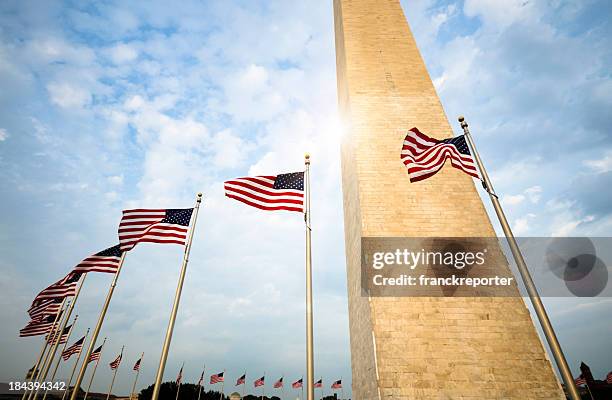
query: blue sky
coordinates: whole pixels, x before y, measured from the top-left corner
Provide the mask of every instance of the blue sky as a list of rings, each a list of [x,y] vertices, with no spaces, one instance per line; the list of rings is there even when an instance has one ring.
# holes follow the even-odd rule
[[[25,309],[37,291],[62,275],[85,256],[116,243],[116,227],[123,207],[190,207],[198,190],[205,194],[165,378],[173,379],[184,360],[186,380],[196,381],[205,362],[209,371],[227,369],[231,381],[246,370],[251,381],[266,371],[271,381],[284,373],[288,381],[304,374],[303,225],[299,215],[261,212],[223,198],[222,182],[230,177],[301,170],[305,150],[313,153],[316,374],[330,381],[341,376],[350,384],[350,369],[339,157],[340,122],[337,113],[332,7],[330,2],[243,1],[187,2],[175,8],[164,2],[109,2],[101,3],[4,1],[0,8],[0,201],[4,210],[0,223],[1,308],[0,359],[13,361],[0,363],[0,382],[21,378],[39,350],[39,340],[16,338],[18,329],[26,322]],[[465,114],[517,236],[575,235],[610,236],[612,172],[612,80],[611,5],[605,1],[517,1],[471,0],[459,3],[422,0],[402,3],[452,126],[459,132],[455,116]],[[129,254],[101,336],[109,336],[105,364],[126,344],[126,364],[145,351],[141,383],[153,381],[181,259],[180,247],[141,245]],[[609,370],[610,299],[544,299],[574,372],[582,359],[601,377]],[[111,277],[89,276],[78,306],[80,332],[93,325]],[[111,376],[109,368],[99,370],[93,390],[105,391]],[[129,390],[132,377],[125,373],[115,384],[121,394]]]

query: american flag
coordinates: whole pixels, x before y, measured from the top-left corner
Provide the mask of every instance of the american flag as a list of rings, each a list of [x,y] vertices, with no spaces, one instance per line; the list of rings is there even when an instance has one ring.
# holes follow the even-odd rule
[[[133,368],[134,371],[139,371],[141,363],[142,358],[139,358],[134,365]]]
[[[303,386],[303,378],[300,379],[292,383],[292,388],[296,389],[298,388],[302,388]]]
[[[176,383],[177,385],[181,384],[182,380],[183,366],[182,366],[180,370],[176,379]]]
[[[59,343],[57,344],[63,344],[67,342],[71,327],[71,325],[66,327],[65,327],[61,334],[59,338]],[[57,341],[57,335],[58,337],[56,330],[53,330],[45,336],[46,341],[51,344],[56,341]]]
[[[273,387],[275,388],[279,388],[283,387],[283,377],[281,377],[278,381],[274,383]]]
[[[82,337],[82,338],[77,341],[69,347],[62,352],[62,358],[66,361],[74,354],[80,353],[82,350],[85,338],[85,336]]]
[[[612,371],[610,371],[606,376],[606,380],[605,378],[606,383],[611,384],[612,384]]]
[[[220,382],[224,382],[224,372],[220,372],[220,373],[212,375],[210,379],[210,384],[215,384]]]
[[[90,362],[95,361],[100,359],[103,346],[104,345],[100,345],[99,347],[92,352],[89,358],[88,363]]]
[[[53,328],[56,323],[56,315],[50,315],[45,317],[40,320],[34,321],[30,321],[25,327],[20,330],[20,337],[27,337],[32,336],[43,335],[49,333]],[[61,318],[61,311],[57,317],[58,322]]]
[[[257,208],[270,211],[277,210],[283,210],[300,212],[304,212],[304,172],[296,172],[294,173],[281,174],[274,176],[264,176],[246,177],[229,180],[224,183],[225,191],[226,196]]]
[[[171,243],[184,245],[186,240],[193,208],[186,209],[138,209],[124,210],[118,231],[121,251],[129,251],[138,243],[144,242],[157,243]]]
[[[55,314],[60,311],[62,299],[60,297],[55,299],[47,299],[34,302],[28,311],[28,313],[32,320],[38,320],[42,319],[42,318],[47,315]]]
[[[90,272],[116,273],[121,259],[122,252],[119,245],[114,246],[106,249],[86,258],[75,267],[73,271],[86,273]]]
[[[316,382],[315,381],[314,388],[322,388],[322,378],[320,379]]]
[[[342,388],[342,385],[341,380],[338,380],[334,382],[331,386],[332,389],[338,389]]]
[[[581,385],[585,385],[586,383],[586,379],[582,376],[584,375],[580,375],[579,377],[575,379],[575,384],[579,386]]]
[[[35,365],[29,369],[26,375],[26,379],[30,379],[34,377],[34,370],[36,367],[36,365]],[[39,371],[39,370],[38,368],[36,371],[36,375]]]
[[[35,298],[34,303],[45,299],[62,299],[66,297],[73,296],[75,295],[78,282],[81,276],[81,273],[74,273],[72,272],[60,280],[48,287],[41,291]]]
[[[254,387],[256,387],[263,386],[265,383],[265,376],[263,376],[255,381],[254,382]]]
[[[235,387],[236,386],[237,386],[245,384],[246,376],[246,374],[244,374],[239,378],[237,379]]]
[[[407,169],[410,177],[410,181],[414,182],[426,179],[437,173],[443,166],[446,160],[449,159],[453,167],[461,170],[474,177],[479,178],[476,168],[465,139],[464,135],[459,136],[452,138],[440,140],[432,138],[422,133],[415,127],[410,130],[404,140],[403,147],[401,153],[401,158]]]
[[[109,365],[112,371],[118,368],[121,362],[122,358],[122,354],[120,354],[116,359],[109,364]]]

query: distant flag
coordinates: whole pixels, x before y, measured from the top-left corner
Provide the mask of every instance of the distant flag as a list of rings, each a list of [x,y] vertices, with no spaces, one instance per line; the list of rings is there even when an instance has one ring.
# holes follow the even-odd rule
[[[112,371],[118,368],[121,362],[122,356],[122,354],[120,354],[114,361],[109,364]]]
[[[95,361],[100,359],[103,346],[104,345],[100,345],[99,347],[92,352],[89,358],[88,363],[90,362]]]
[[[581,386],[579,385],[584,385],[586,384],[586,380],[583,376],[582,373],[579,377],[574,380],[576,385]]]
[[[302,388],[303,384],[303,378],[300,379],[292,383],[292,388],[296,389],[301,388]]]
[[[34,375],[34,370],[36,366],[35,364],[34,366],[29,369],[26,375],[26,379],[32,379],[35,374]],[[35,371],[38,373],[39,370]]]
[[[43,290],[35,297],[35,302],[46,299],[62,299],[70,296],[74,296],[76,292],[76,288],[81,275],[80,273],[75,273],[71,272],[66,276]]]
[[[62,358],[66,361],[74,354],[80,353],[82,350],[85,338],[85,336],[82,337],[82,338],[77,341],[72,345],[66,349],[62,352]]]
[[[134,365],[133,368],[134,371],[139,371],[141,364],[141,362],[142,358],[139,358]]]
[[[265,376],[263,376],[255,381],[254,382],[254,387],[256,387],[263,386],[265,383]]]
[[[202,384],[204,380],[204,371],[202,371],[201,376],[198,381],[197,385],[199,386],[202,385]]]
[[[116,273],[121,259],[122,252],[119,245],[114,246],[106,249],[84,259],[72,271],[85,273],[90,272]]]
[[[58,344],[62,344],[66,343],[71,329],[72,325],[68,326],[66,326],[60,335]],[[58,340],[57,339],[57,332],[54,330],[46,335],[45,338],[46,339],[48,343],[53,343]]]
[[[304,212],[304,172],[296,172],[269,176],[259,176],[238,178],[224,182],[225,194],[228,197],[239,201],[251,206],[267,211],[282,210]]]
[[[181,384],[182,380],[183,366],[182,366],[179,372],[177,377],[176,382],[177,385]]]
[[[237,386],[245,384],[246,376],[246,374],[244,374],[239,378],[237,379],[235,387],[236,386]]]
[[[606,383],[611,384],[612,384],[612,371],[610,371],[606,376]]]
[[[281,377],[278,381],[274,383],[273,387],[275,388],[279,388],[283,387],[283,377]]]
[[[338,380],[334,382],[331,386],[332,389],[338,389],[342,388],[342,385],[341,380]]]
[[[322,378],[320,379],[316,382],[315,381],[314,388],[322,388]]]
[[[422,133],[416,127],[410,129],[404,141],[401,153],[401,158],[407,169],[411,182],[423,180],[432,176],[440,170],[448,159],[453,167],[459,169],[476,178],[479,178],[474,162],[466,142],[464,135],[446,139],[440,140],[432,138]]]
[[[49,333],[52,329],[55,323],[57,317],[58,322],[61,318],[61,311],[58,316],[54,315],[49,315],[38,321],[30,321],[25,327],[20,330],[20,337],[27,337],[32,336],[43,335]]]
[[[210,379],[210,384],[215,384],[220,382],[224,382],[224,372],[220,372],[220,373],[212,375]]]
[[[142,242],[178,244],[185,245],[191,217],[193,212],[193,208],[185,209],[138,209],[124,210],[122,219],[121,219],[118,232],[120,244],[120,249],[124,251],[129,251],[137,244]]]
[[[53,314],[54,316],[60,310],[61,306],[62,298],[53,298],[51,299],[46,299],[42,300],[34,301],[32,305],[28,311],[28,313],[32,320],[41,320],[44,316]]]

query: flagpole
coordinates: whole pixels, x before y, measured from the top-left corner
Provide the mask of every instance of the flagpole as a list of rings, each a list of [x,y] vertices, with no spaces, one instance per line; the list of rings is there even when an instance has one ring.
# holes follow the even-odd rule
[[[243,383],[242,394],[241,398],[244,398],[244,392],[246,384],[246,369],[244,373],[245,381]]]
[[[262,393],[261,400],[263,400],[263,398],[265,394],[265,372],[264,372],[262,389]]]
[[[200,400],[202,387],[202,383],[204,382],[205,372],[205,363],[204,365],[203,371],[202,373],[202,377],[200,381],[199,386],[198,396],[197,400]]]
[[[127,252],[122,252],[120,261],[110,286],[104,303],[97,322],[93,332],[91,341],[85,354],[84,360],[75,383],[75,388],[79,388],[81,384],[88,366],[88,361],[94,348],[104,320],[109,305],[123,265]],[[71,395],[70,400],[76,400],[78,392],[78,390],[74,390]]]
[[[47,353],[48,344],[48,340],[43,337],[44,344],[42,350],[34,367],[31,374],[29,379],[26,379],[27,382],[32,382],[39,377],[37,372],[39,368],[41,362]],[[58,312],[55,317],[54,321],[52,325],[51,332],[55,329],[55,325],[57,324],[58,317],[62,314],[65,303],[67,299],[65,296],[62,301]],[[29,397],[28,391],[29,390],[25,389],[21,400],[25,400],[27,395]]]
[[[77,357],[73,368],[68,382],[65,390],[61,400],[64,400],[66,395],[70,390],[70,385],[74,376],[74,374],[78,365],[82,351],[83,345],[80,350]],[[90,330],[88,327],[86,334],[84,338],[84,342],[86,340]]]
[[[567,362],[545,309],[525,262],[502,208],[498,197],[495,193],[493,187],[475,146],[474,142],[468,129],[468,125],[462,115],[458,119],[463,130],[468,143],[472,149],[474,157],[479,169],[491,201],[509,245],[513,256],[532,304],[541,326],[571,399],[574,400],[580,400],[580,396],[576,387]]]
[[[282,378],[283,382],[282,380],[281,391],[281,400],[284,400],[284,372]]]
[[[587,388],[587,390],[590,396],[591,400],[595,400],[588,384],[585,378],[585,385]]]
[[[202,200],[202,193],[197,193],[196,203],[193,212],[189,237],[185,247],[184,256],[174,301],[163,346],[160,360],[156,376],[155,384],[151,400],[158,400],[161,384],[170,346],[174,326],[178,310],[183,284],[185,277],[189,256],[200,204]]]
[[[40,372],[47,361],[48,358],[51,351],[52,344],[50,344],[47,338],[47,335],[45,335],[44,340],[46,344],[44,353],[42,357],[37,364],[35,369],[30,379],[31,382],[37,382],[40,376]],[[64,297],[60,306],[60,310],[58,312],[55,316],[54,320],[49,333],[53,333],[57,328],[57,327],[60,322],[59,320],[64,316],[65,306],[68,299],[67,297]],[[24,392],[22,400],[26,398],[30,398],[34,391],[33,388],[30,393]]]
[[[182,382],[182,377],[184,365],[184,362],[183,362],[179,373],[180,375],[180,379],[177,386],[177,390],[175,400],[178,400],[178,396],[179,396],[180,389]]]
[[[305,210],[306,240],[306,318],[307,358],[306,362],[307,370],[307,400],[314,400],[314,390],[313,386],[314,376],[314,363],[313,340],[313,310],[312,287],[312,270],[311,247],[311,234],[310,191],[310,154],[305,154],[305,174],[304,178],[305,194]]]
[[[54,328],[49,334],[52,340],[50,347],[51,346],[42,366],[41,371],[37,377],[35,382],[43,382],[45,380],[56,353],[62,333],[69,319],[74,306],[75,297],[71,300],[67,300],[66,307],[67,312],[64,312]],[[30,393],[28,399],[36,400],[40,387]]]
[[[224,385],[226,376],[225,375],[225,371],[226,371],[224,368],[223,373],[223,378],[224,378],[222,382],[222,390],[220,399],[223,400],[224,400]]]
[[[129,400],[132,400],[132,398],[135,388],[139,376],[141,365],[142,367],[142,360],[144,356],[144,352],[142,352],[140,359],[139,367],[134,381],[132,389],[130,393]]]
[[[106,341],[106,336],[104,339],[101,347],[99,356],[94,367],[94,369],[92,372],[91,378],[89,382],[87,390],[85,393],[83,400],[86,400],[92,384],[98,365],[100,361],[102,352],[103,352],[105,343]],[[80,386],[75,385],[75,389],[73,392],[72,396],[74,397],[76,392],[77,394],[78,392],[78,387]],[[90,353],[84,360],[84,364],[88,364]],[[92,339],[93,341],[93,336]]]
[[[70,341],[71,334],[78,319],[78,315],[76,315],[71,326],[67,335],[66,340],[55,365],[52,375],[50,379],[51,382],[54,382],[55,377],[60,363],[62,359],[61,355],[65,350],[68,344],[69,339]],[[50,389],[46,388],[42,400],[45,400]],[[63,334],[63,329],[62,332]],[[60,338],[61,340],[61,335]]]
[[[115,369],[114,370],[113,376],[109,389],[106,399],[107,400],[109,400],[110,396],[118,370],[122,361],[122,357],[125,345],[123,345],[120,354],[120,359],[119,363]]]

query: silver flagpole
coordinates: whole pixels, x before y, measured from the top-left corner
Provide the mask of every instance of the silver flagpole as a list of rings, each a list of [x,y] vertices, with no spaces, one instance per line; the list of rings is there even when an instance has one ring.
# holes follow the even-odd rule
[[[202,377],[200,381],[199,387],[198,396],[197,400],[200,400],[202,388],[202,385],[204,381],[205,377],[205,363],[204,365],[203,371],[202,373]]]
[[[95,374],[100,361],[102,352],[103,352],[105,343],[107,338],[105,337],[102,344],[99,356],[94,367],[88,386],[88,387],[85,393],[83,400],[86,400],[88,395],[91,388],[92,383],[94,379]],[[73,396],[72,394],[73,398],[77,392],[78,394],[78,391],[79,387],[75,385],[75,389],[73,391]],[[89,360],[89,356],[87,356],[84,360],[84,364],[88,364]]]
[[[70,385],[74,376],[76,369],[78,365],[84,344],[84,342],[82,347],[81,345],[81,350],[79,351],[73,368],[68,382],[66,386],[66,390],[65,390],[61,400],[64,400],[66,395],[70,390]],[[90,330],[88,327],[84,340],[85,341],[86,340]]]
[[[45,353],[44,351],[44,356],[40,361],[32,375],[30,381],[36,383],[40,378],[43,367],[47,362],[51,352],[53,343],[50,343],[46,334],[43,340],[47,343]],[[58,327],[61,322],[61,318],[65,317],[66,303],[70,301],[66,296],[62,302],[60,307],[60,311],[55,315],[54,321],[51,328],[47,334],[50,334],[56,331]],[[29,393],[24,392],[24,397],[22,397],[22,400],[26,398],[30,399],[34,392],[33,388]]]
[[[202,193],[197,194],[196,202],[191,219],[191,227],[185,248],[183,261],[180,273],[173,306],[163,346],[159,364],[156,376],[155,384],[151,400],[158,400],[161,384],[166,363],[177,313],[184,281],[194,232],[196,224],[199,209],[202,198]]]
[[[84,377],[88,364],[89,358],[94,348],[112,297],[119,276],[126,257],[127,252],[122,252],[120,261],[111,283],[96,325],[93,332],[90,344],[85,354],[84,360],[75,383],[75,389],[71,395],[70,400],[76,400],[80,386]]]
[[[29,379],[26,379],[27,382],[35,382],[38,377],[38,371],[42,361],[48,357],[47,349],[49,348],[49,344],[47,339],[43,337],[44,344],[42,350],[38,359],[31,374]],[[68,298],[64,297],[60,305],[59,311],[56,315],[50,332],[53,332],[56,328],[58,321],[59,316],[63,313],[64,305]],[[24,400],[29,396],[27,388],[22,395],[22,400]]]
[[[223,373],[222,390],[220,399],[223,400],[224,398],[224,384],[226,376],[225,375],[225,370],[224,368]]]
[[[311,195],[310,182],[310,154],[305,154],[305,172],[304,177],[305,199],[305,208],[306,242],[306,318],[307,358],[306,362],[307,372],[307,400],[314,400],[314,389],[313,385],[314,379],[314,362],[313,339],[313,310],[312,287],[312,270],[311,247],[311,216],[310,209],[311,205],[310,200]]]
[[[78,319],[78,315],[76,315],[71,326],[67,335],[67,337],[63,347],[60,353],[54,368],[53,371],[52,375],[50,379],[51,382],[54,382],[55,377],[60,363],[62,359],[62,353],[64,352],[71,337],[72,332],[76,323]],[[45,392],[42,400],[45,400],[49,391],[49,389],[45,389]]]
[[[114,369],[113,377],[110,385],[106,399],[107,400],[109,400],[117,373],[121,363],[123,360],[122,361],[122,356],[124,349],[125,346],[123,344],[120,354],[121,359],[120,357],[119,365],[116,366],[118,367]]]
[[[134,381],[132,389],[130,393],[129,400],[132,400],[132,398],[140,372],[140,368],[142,367],[142,360],[144,356],[144,352],[143,351],[139,360],[141,360],[140,361],[136,376]]]
[[[243,386],[242,391],[242,396],[240,397],[244,398],[244,392],[246,384],[246,369],[244,373],[245,380],[242,386]]]
[[[514,259],[516,263],[526,289],[539,321],[569,394],[572,400],[580,400],[580,396],[574,382],[568,365],[551,323],[549,319],[536,287],[529,272],[521,252],[506,218],[497,195],[495,193],[491,182],[478,153],[468,128],[468,124],[462,115],[458,119],[465,134],[465,137],[472,150],[476,162],[479,168],[486,189],[488,193],[509,245]]]
[[[67,300],[66,307],[67,312],[64,312],[60,319],[57,323],[53,330],[49,333],[51,340],[50,348],[46,358],[42,365],[42,369],[37,377],[36,381],[41,383],[45,381],[47,374],[55,356],[61,335],[70,317],[70,315],[73,309],[75,298],[71,300]],[[40,387],[37,388],[37,389],[30,393],[29,399],[36,400]]]
[[[180,381],[178,382],[176,395],[175,400],[178,400],[179,392],[180,392],[180,388],[182,383],[182,379],[184,364],[184,362],[183,361],[180,371]]]
[[[78,298],[86,277],[86,273],[82,273],[79,279],[78,287],[73,298],[72,299],[68,308],[67,314],[62,322],[61,327],[59,333],[59,337],[56,337],[51,351],[51,356],[47,364],[43,369],[41,382],[45,381],[50,367],[55,357],[58,348],[61,335],[73,311],[75,305]],[[34,393],[33,400],[36,400],[38,395],[38,390]]]

